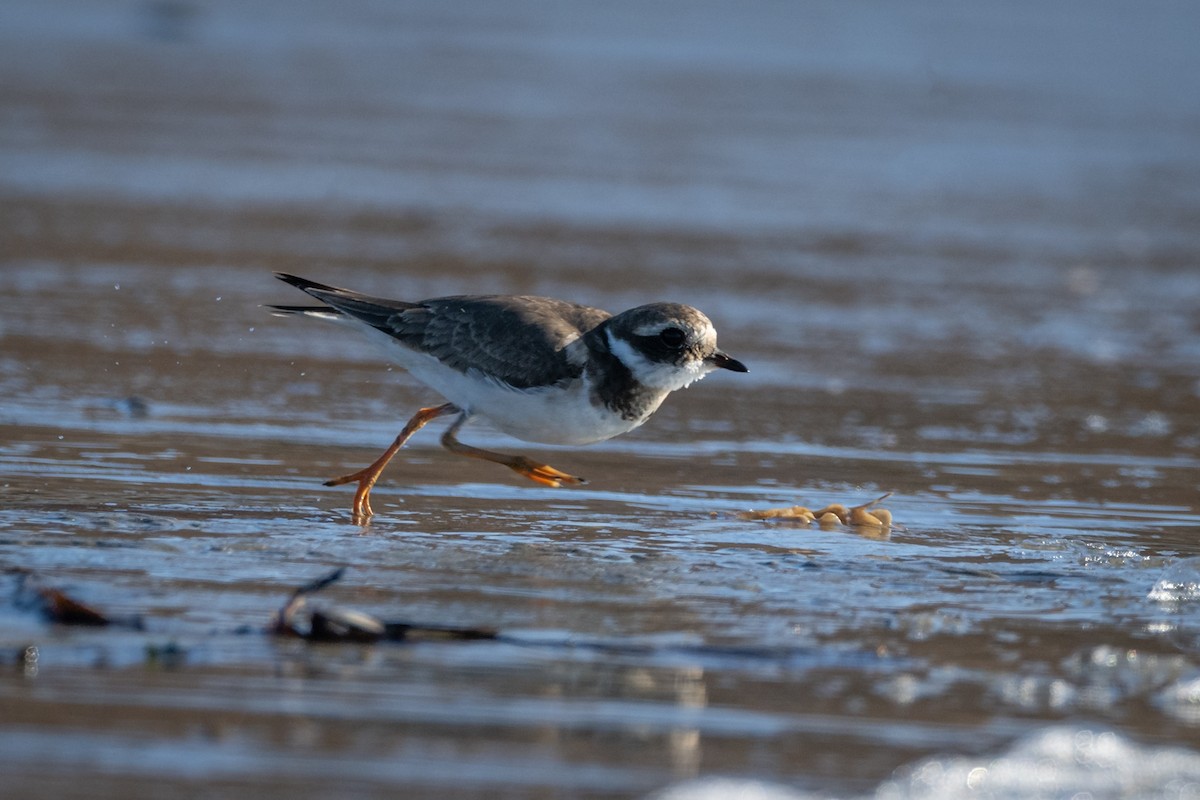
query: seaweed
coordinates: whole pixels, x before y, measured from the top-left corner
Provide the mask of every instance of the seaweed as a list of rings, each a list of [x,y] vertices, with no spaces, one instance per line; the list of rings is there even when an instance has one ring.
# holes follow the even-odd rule
[[[384,621],[364,612],[336,606],[309,607],[308,597],[341,580],[346,568],[338,568],[294,590],[283,606],[275,615],[267,629],[270,634],[293,637],[316,642],[354,642],[361,643],[442,640],[472,641],[496,639],[498,635],[494,629],[419,623],[407,621]]]
[[[17,570],[17,582],[13,603],[19,609],[36,612],[49,622],[62,625],[97,627],[114,626],[139,630],[145,629],[141,616],[114,617],[80,601],[58,588],[39,584],[32,572],[25,570]]]

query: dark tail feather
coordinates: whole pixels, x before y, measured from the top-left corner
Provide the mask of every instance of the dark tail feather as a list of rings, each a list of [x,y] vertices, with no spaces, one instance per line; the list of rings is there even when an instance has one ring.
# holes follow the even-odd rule
[[[304,291],[308,292],[310,289],[332,293],[341,293],[347,291],[338,288],[313,281],[286,273],[279,272],[275,272],[274,276],[283,281]]]
[[[321,302],[328,304],[330,312],[339,313],[353,317],[382,330],[389,330],[389,319],[397,313],[414,308],[417,304],[374,297],[343,289],[322,284],[285,273],[275,273],[277,278],[300,289]],[[286,306],[274,307],[286,313],[312,313],[313,309]]]

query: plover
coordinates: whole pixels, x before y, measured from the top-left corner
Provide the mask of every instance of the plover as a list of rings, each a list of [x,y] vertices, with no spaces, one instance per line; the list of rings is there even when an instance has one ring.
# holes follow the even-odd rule
[[[483,450],[460,442],[456,434],[474,416],[485,418],[501,431],[524,441],[560,445],[589,445],[630,431],[644,423],[672,391],[684,388],[717,368],[747,373],[745,365],[718,349],[716,331],[706,315],[687,305],[662,302],[639,306],[614,316],[599,309],[547,297],[497,295],[455,296],[412,302],[377,298],[278,272],[275,276],[322,302],[321,306],[267,306],[277,314],[310,316],[354,326],[384,346],[389,357],[449,402],[418,410],[376,462],[359,471],[326,481],[327,486],[358,483],[352,510],[353,521],[363,523],[373,514],[368,494],[389,461],[415,432],[437,417],[457,415],[440,440],[452,452],[501,464],[536,482],[551,487],[584,483],[582,479],[525,457]]]

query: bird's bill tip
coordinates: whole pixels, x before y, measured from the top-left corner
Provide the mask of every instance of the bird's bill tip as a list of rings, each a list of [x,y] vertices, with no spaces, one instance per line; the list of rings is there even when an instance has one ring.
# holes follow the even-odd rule
[[[715,367],[746,374],[749,370],[743,363],[718,350],[711,356],[709,360]]]

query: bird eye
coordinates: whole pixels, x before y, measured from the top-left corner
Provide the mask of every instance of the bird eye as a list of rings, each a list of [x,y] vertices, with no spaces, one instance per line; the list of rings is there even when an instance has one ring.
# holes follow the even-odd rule
[[[667,327],[659,335],[660,340],[669,347],[675,349],[682,347],[686,339],[685,333],[680,329],[676,327]]]

